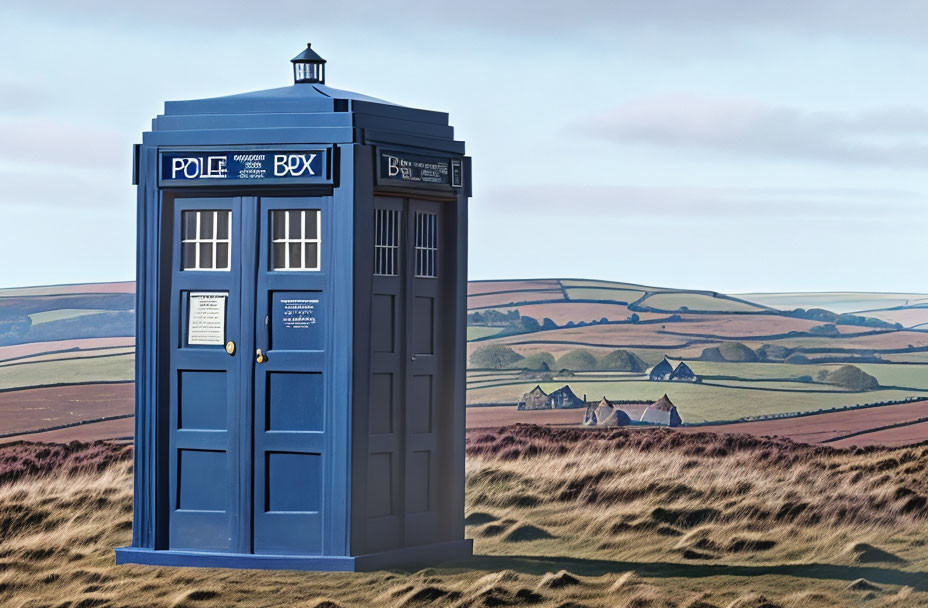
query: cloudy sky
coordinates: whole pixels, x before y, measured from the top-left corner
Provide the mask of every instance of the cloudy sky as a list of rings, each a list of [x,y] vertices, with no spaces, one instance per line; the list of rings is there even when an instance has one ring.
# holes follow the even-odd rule
[[[0,8],[0,286],[133,279],[135,198],[130,182],[132,147],[166,100],[207,97],[290,84],[290,60],[308,40],[328,61],[326,83],[407,105],[447,111],[474,160],[470,278],[587,277],[730,292],[824,290],[928,291],[928,34],[928,3],[922,1],[734,0],[455,2],[272,2],[165,0],[155,4],[138,2],[11,0]]]

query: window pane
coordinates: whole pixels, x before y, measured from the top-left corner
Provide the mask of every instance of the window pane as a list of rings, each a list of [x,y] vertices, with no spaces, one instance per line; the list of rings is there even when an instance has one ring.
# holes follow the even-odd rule
[[[196,243],[184,243],[182,246],[182,269],[194,269],[196,266]]]
[[[289,217],[289,239],[298,240],[301,238],[301,211],[289,211],[287,213]]]
[[[213,225],[214,213],[211,211],[200,212],[200,239],[213,239]]]
[[[199,252],[200,256],[198,268],[201,269],[213,269],[213,247],[212,243],[199,243]]]
[[[230,211],[218,211],[217,236],[218,239],[229,239],[229,229]]]
[[[316,269],[318,266],[318,245],[315,243],[305,243],[305,251],[306,269]]]
[[[229,245],[226,243],[218,243],[216,246],[216,269],[224,269],[229,267]]]
[[[317,227],[319,210],[309,210],[305,212],[306,220],[306,226],[305,239],[318,239],[318,232]]]
[[[299,269],[302,267],[301,256],[301,248],[299,243],[290,243],[289,246],[289,269]]]
[[[191,211],[184,211],[182,214],[183,234],[182,239],[195,239],[197,234],[196,229],[196,224],[197,212]]]
[[[285,211],[272,211],[272,235],[274,240],[284,239],[286,235],[285,230],[285,223],[284,219],[285,215]]]
[[[286,267],[285,260],[286,262],[286,245],[283,243],[273,243],[273,256],[272,269],[282,269]]]

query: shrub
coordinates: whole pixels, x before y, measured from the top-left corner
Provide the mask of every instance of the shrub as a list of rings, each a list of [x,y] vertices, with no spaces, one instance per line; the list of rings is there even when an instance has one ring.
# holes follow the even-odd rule
[[[524,357],[505,345],[497,344],[489,344],[477,348],[471,356],[470,359],[472,365],[477,368],[503,369],[511,366],[518,361],[522,360]]]
[[[757,354],[751,349],[742,343],[738,342],[727,342],[720,345],[719,350],[721,355],[725,361],[736,362],[756,362],[758,358]]]
[[[800,353],[793,353],[786,358],[784,362],[790,364],[809,364],[811,361],[807,356]]]
[[[839,335],[840,333],[835,324],[823,324],[825,325],[815,326],[809,329],[809,333],[819,336],[827,336],[831,337]]]
[[[518,367],[529,370],[542,371],[547,371],[554,368],[556,363],[555,358],[550,352],[535,352],[517,363]]]
[[[872,390],[880,387],[878,380],[875,377],[852,365],[844,365],[828,374],[827,383],[853,390]]]
[[[722,356],[719,347],[709,347],[705,348],[700,356],[700,360],[705,361],[717,362],[721,362],[725,360]]]
[[[587,370],[597,368],[597,363],[596,359],[590,352],[580,349],[567,352],[557,360],[557,366],[559,369],[580,370]]]
[[[643,360],[633,353],[622,349],[610,352],[601,358],[598,363],[598,368],[603,369],[633,372],[644,372],[648,366]]]

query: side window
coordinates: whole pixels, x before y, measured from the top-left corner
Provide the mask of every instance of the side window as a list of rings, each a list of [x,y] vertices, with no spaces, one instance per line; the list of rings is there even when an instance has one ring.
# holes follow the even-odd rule
[[[230,251],[231,243],[230,230],[231,214],[229,210],[182,211],[182,237],[181,270],[229,271],[230,267]]]
[[[415,277],[420,278],[437,278],[438,231],[438,216],[433,213],[415,212],[415,256],[416,262]]]
[[[272,236],[271,269],[277,271],[320,271],[321,223],[321,210],[273,210],[271,214],[271,224]]]
[[[400,211],[389,209],[375,209],[375,221],[374,274],[380,276],[397,276],[398,272],[399,242]]]

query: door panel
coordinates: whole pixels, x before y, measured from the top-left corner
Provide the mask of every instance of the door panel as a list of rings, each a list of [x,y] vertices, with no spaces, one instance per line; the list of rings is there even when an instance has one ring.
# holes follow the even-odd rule
[[[409,252],[406,267],[406,344],[411,345],[406,359],[405,430],[405,487],[407,497],[405,515],[405,543],[412,544],[435,542],[438,534],[437,473],[439,466],[438,434],[436,428],[437,398],[445,379],[442,372],[442,348],[438,343],[443,310],[443,281],[448,277],[441,267],[445,257],[439,237],[443,222],[441,203],[409,199],[407,206],[407,248]]]
[[[323,530],[328,424],[326,409],[331,389],[327,361],[331,348],[330,321],[325,314],[329,309],[329,274],[326,270],[331,232],[331,197],[266,197],[258,200],[258,261],[255,303],[255,324],[256,346],[267,360],[257,363],[257,353],[247,353],[254,363],[254,553],[323,554]]]
[[[240,342],[241,314],[241,198],[177,198],[174,203],[172,239],[170,346],[169,495],[169,548],[227,552],[238,551],[235,530],[241,515],[238,505],[239,452],[236,437],[241,399],[239,380],[241,372],[241,357],[230,356],[224,346],[227,341]]]
[[[372,278],[371,327],[371,374],[368,427],[369,447],[366,486],[366,551],[378,551],[400,545],[402,538],[402,514],[405,510],[402,480],[404,419],[402,394],[405,386],[405,314],[404,285],[406,224],[403,198],[375,197],[374,274]]]

